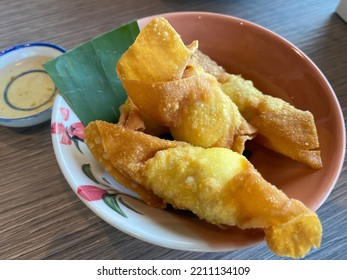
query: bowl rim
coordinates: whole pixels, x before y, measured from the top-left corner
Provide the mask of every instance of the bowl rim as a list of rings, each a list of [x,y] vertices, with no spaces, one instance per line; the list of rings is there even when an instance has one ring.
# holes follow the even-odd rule
[[[0,57],[12,51],[18,50],[23,48],[39,46],[37,47],[46,47],[55,49],[62,52],[63,53],[65,53],[67,50],[64,48],[62,46],[47,42],[43,42],[33,41],[35,42],[30,42],[18,44],[12,46],[8,48],[4,49],[0,51]]]
[[[54,44],[47,42],[38,42],[34,41],[36,42],[30,42],[14,45],[10,47],[0,51],[0,58],[5,55],[13,51],[16,51],[24,48],[33,47],[45,47],[54,49],[60,51],[63,55],[67,50],[59,45]],[[15,123],[25,121],[29,121],[34,119],[39,118],[43,115],[48,114],[46,113],[51,113],[53,107],[49,107],[43,111],[25,117],[13,118],[6,118],[0,117],[0,123]]]

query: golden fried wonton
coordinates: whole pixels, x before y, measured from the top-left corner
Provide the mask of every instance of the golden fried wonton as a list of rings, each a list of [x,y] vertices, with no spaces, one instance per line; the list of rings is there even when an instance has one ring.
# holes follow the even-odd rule
[[[252,82],[244,79],[241,76],[228,74],[225,70],[209,57],[197,50],[192,56],[191,61],[202,66],[205,71],[215,76],[222,85],[223,92],[230,97],[237,106],[242,115],[247,121],[250,124],[257,129],[258,134],[255,140],[261,144],[274,151],[306,164],[315,169],[321,168],[322,164],[320,154],[318,136],[313,116],[309,111],[305,111],[298,109],[281,99],[264,94],[254,87]]]
[[[206,73],[200,65],[195,65],[191,58],[194,48],[185,46],[179,36],[164,18],[155,18],[142,31],[134,43],[120,59],[116,67],[117,73],[130,99],[144,116],[148,116],[155,123],[161,126],[169,128],[171,133],[176,140],[184,141],[197,146],[206,147],[218,146],[230,148],[240,153],[244,150],[245,141],[254,137],[256,130],[246,122],[239,112],[236,105],[222,92],[220,84],[214,76]],[[143,56],[153,61],[142,61]],[[160,45],[161,40],[166,42]]]
[[[219,83],[223,83],[225,80],[226,73],[224,68],[223,67],[219,65],[208,56],[203,53],[199,50],[197,48],[192,55],[188,64],[196,65],[200,65],[203,69],[206,72],[216,77]]]
[[[142,131],[148,134],[154,135],[155,136],[159,136],[169,132],[169,129],[154,122],[145,113],[140,111],[131,100],[129,97],[124,104],[120,108],[120,117],[118,123],[123,126],[135,130]]]
[[[281,191],[266,181],[244,156],[225,148],[206,148],[196,147],[182,142],[165,140],[117,125],[99,121],[89,124],[86,130],[87,145],[93,150],[94,143],[101,141],[104,153],[117,171],[138,184],[143,186],[143,190],[149,192],[178,209],[190,210],[200,218],[221,227],[232,226],[237,226],[243,229],[250,228],[259,228],[264,229],[266,240],[271,250],[278,255],[293,257],[303,257],[311,248],[320,246],[322,230],[320,222],[316,214],[300,202],[294,199],[290,199]]]
[[[92,154],[108,173],[124,186],[138,194],[144,202],[150,206],[159,208],[163,208],[167,205],[163,200],[152,192],[152,191],[145,188],[134,179],[134,173],[129,173],[118,167],[128,160],[127,156],[124,156],[124,152],[126,153],[127,149],[133,149],[136,144],[135,139],[132,135],[127,134],[122,140],[113,152],[109,153],[109,150],[112,149],[112,140],[119,134],[117,130],[125,129],[120,126],[116,127],[104,122],[98,121],[89,123],[85,130],[85,142]],[[133,157],[131,161],[135,161]],[[114,164],[118,162],[120,164]]]
[[[189,48],[184,45],[183,41],[166,19],[159,17],[151,20],[139,34],[135,41],[123,55],[117,64],[117,74],[121,80],[140,80],[148,82],[163,82],[170,81],[181,78],[183,72],[192,53],[197,46],[197,42],[193,42]]]
[[[257,141],[271,150],[278,152],[293,159],[304,163],[315,169],[322,168],[322,163],[320,155],[318,136],[313,115],[308,111],[299,110],[281,99],[264,94],[254,87],[252,81],[244,80],[241,76],[235,75],[228,75],[227,80],[222,85],[223,91],[234,101],[241,113],[249,123],[255,127],[258,131]]]

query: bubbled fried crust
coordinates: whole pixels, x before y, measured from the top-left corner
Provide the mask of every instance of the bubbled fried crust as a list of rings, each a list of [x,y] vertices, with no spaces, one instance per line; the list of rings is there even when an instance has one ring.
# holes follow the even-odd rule
[[[199,64],[208,73],[213,74],[222,85],[222,89],[232,100],[236,105],[247,122],[258,130],[258,135],[255,140],[266,147],[276,152],[280,153],[297,161],[305,163],[314,169],[318,169],[322,167],[322,162],[319,147],[318,135],[313,116],[309,111],[300,110],[280,99],[264,94],[254,87],[251,81],[243,79],[241,76],[228,74],[227,72],[208,56],[196,49],[189,64]]]
[[[116,65],[116,69],[118,76],[121,80],[143,80],[148,82],[171,81],[181,77],[192,52],[197,48],[197,42],[193,42],[190,47],[186,47],[181,38],[165,18],[159,17],[150,21],[141,31],[134,42],[122,56]],[[166,67],[162,67],[164,61]]]
[[[228,79],[222,86],[223,91],[233,100],[246,120],[258,130],[258,135],[255,140],[266,147],[293,159],[306,164],[315,169],[322,168],[322,163],[320,155],[318,135],[313,116],[311,112],[298,109],[281,99],[264,94],[254,87],[252,82],[236,75],[228,75]]]
[[[139,151],[139,149],[134,148],[136,142],[133,135],[128,135],[124,137],[118,137],[122,136],[125,129],[120,126],[100,121],[95,122],[91,122],[85,129],[85,142],[92,154],[108,173],[121,184],[138,194],[144,202],[150,206],[158,208],[165,208],[166,204],[161,198],[157,196],[150,190],[141,185],[138,180],[138,176],[134,176],[137,170],[134,166],[144,160],[144,152]],[[110,144],[113,140],[118,141],[118,145],[113,146]],[[110,154],[108,152],[112,147],[116,148],[114,152]],[[128,153],[130,149],[132,150],[130,159]],[[145,153],[147,158],[148,153]]]
[[[188,64],[189,65],[200,65],[206,73],[208,73],[216,77],[219,83],[223,83],[225,80],[226,76],[226,72],[224,68],[219,65],[208,56],[203,53],[199,50],[197,49],[192,55]]]
[[[239,154],[230,157],[229,149],[219,148],[212,148],[204,149],[197,147],[191,146],[189,147],[178,147],[159,152],[152,158],[148,160],[144,166],[143,176],[147,176],[147,183],[156,194],[177,208],[190,210],[200,218],[208,222],[222,227],[231,226],[237,226],[242,229],[259,228],[264,230],[266,240],[271,250],[278,255],[295,258],[302,257],[308,253],[312,247],[320,247],[322,232],[322,227],[317,215],[298,200],[288,198],[283,192],[265,180],[256,169]],[[212,160],[208,154],[218,151],[218,156],[223,158],[222,163],[229,161],[229,165],[235,166],[230,170],[230,180],[225,182],[214,175],[219,172],[214,170],[214,166],[220,166],[220,160],[206,165],[206,160]]]
[[[116,71],[127,93],[128,97],[134,104],[144,121],[144,129],[137,121],[139,115],[129,107],[129,114],[124,124],[128,127],[134,126],[150,134],[149,124],[154,124],[168,128],[175,139],[195,145],[204,147],[221,146],[230,148],[242,153],[246,141],[254,137],[254,128],[249,125],[243,125],[241,134],[239,134],[241,122],[241,116],[236,106],[221,90],[220,84],[214,76],[205,72],[200,65],[193,65],[199,59],[190,59],[197,50],[198,42],[194,41],[191,45],[186,46],[172,26],[163,18],[159,17],[150,21],[141,31],[135,41],[117,62]],[[199,135],[196,137],[190,137],[189,132],[195,130],[192,134]],[[196,55],[201,61],[203,56],[200,52]],[[215,75],[222,68],[213,72]],[[214,69],[215,65],[212,66],[208,69]],[[122,125],[124,119],[122,115]],[[243,123],[247,121],[243,119]]]
[[[145,113],[140,111],[135,105],[129,97],[128,97],[126,101],[120,108],[120,117],[118,123],[120,125],[136,131],[141,131],[151,135],[158,136],[162,135],[169,132],[168,128],[160,125],[152,121]]]

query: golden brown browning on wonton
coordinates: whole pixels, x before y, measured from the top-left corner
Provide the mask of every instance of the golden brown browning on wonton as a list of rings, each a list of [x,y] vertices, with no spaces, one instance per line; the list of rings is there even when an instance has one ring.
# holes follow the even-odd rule
[[[135,41],[123,55],[117,64],[117,74],[121,80],[141,80],[149,82],[164,82],[176,79],[180,79],[182,76],[188,61],[192,53],[197,47],[197,42],[195,41],[188,47],[185,46],[179,35],[168,22],[164,18],[158,17],[150,21],[140,32]]]
[[[197,146],[208,147],[214,146],[229,147],[241,153],[243,151],[245,141],[252,138],[255,131],[241,116],[237,108],[221,90],[219,84],[212,75],[201,73],[183,79],[165,83],[147,84],[135,81],[127,82],[123,82],[126,88],[129,96],[135,104],[140,104],[140,109],[162,126],[169,127],[173,137],[177,140],[185,141]],[[145,92],[150,92],[151,98],[143,94]]]
[[[253,86],[253,83],[244,79],[240,76],[234,75],[228,75],[227,81],[222,86],[223,91],[233,100],[238,107],[241,113],[250,124],[257,128],[258,132],[257,141],[270,149],[280,153],[293,159],[304,163],[315,169],[321,168],[322,164],[320,154],[318,136],[313,116],[309,111],[305,111],[298,109],[281,99],[263,94]]]
[[[148,134],[154,135],[155,136],[159,136],[169,132],[168,127],[161,126],[152,121],[150,117],[146,116],[146,114],[140,111],[131,100],[129,97],[124,104],[120,108],[120,117],[118,123],[123,126],[135,130],[142,131]]]
[[[128,177],[138,184],[143,185],[145,190],[151,191],[165,202],[172,204],[175,208],[189,210],[196,214],[200,218],[222,227],[231,226],[237,226],[243,229],[250,228],[259,228],[264,229],[267,243],[272,251],[278,255],[294,257],[303,257],[313,247],[319,247],[322,231],[320,222],[316,214],[297,200],[290,199],[281,191],[266,181],[262,177],[244,156],[225,148],[206,148],[196,147],[182,142],[165,140],[119,126],[98,121],[89,125],[85,130],[89,133],[87,144],[97,142],[91,135],[98,135],[103,143],[104,151],[116,170]],[[98,129],[98,133],[92,133]]]
[[[296,160],[304,163],[315,169],[321,168],[322,164],[320,154],[318,136],[313,116],[309,111],[305,111],[298,109],[281,99],[264,94],[254,87],[252,82],[244,79],[238,75],[232,75],[225,72],[225,70],[209,57],[197,50],[196,50],[192,57],[192,61],[202,66],[205,71],[215,76],[222,85],[222,89],[233,101],[236,104],[242,115],[249,123],[257,129],[258,134],[255,140],[270,149]]]
[[[118,135],[113,126],[104,122],[98,121],[89,123],[85,130],[85,142],[91,152],[96,159],[110,175],[118,181],[122,185],[138,194],[140,197],[147,205],[158,208],[163,208],[167,205],[161,198],[156,195],[150,190],[145,188],[134,179],[134,174],[126,172],[121,168],[118,167],[128,160],[127,150],[133,149],[136,144],[136,139],[128,134],[121,140],[125,141],[123,147],[117,145],[117,149],[114,151],[116,154],[109,153],[110,145],[113,145],[109,141]],[[135,158],[131,158],[132,162],[134,162]],[[114,164],[115,161],[120,163],[118,164]],[[121,125],[117,128],[121,129]],[[139,152],[139,158],[141,155]]]
[[[199,65],[203,68],[204,71],[216,77],[219,83],[223,83],[225,80],[226,73],[224,68],[218,64],[208,56],[203,53],[199,50],[197,48],[192,55],[188,64]]]
[[[140,33],[139,37],[118,62],[116,68],[117,73],[130,99],[144,116],[148,116],[155,123],[161,126],[170,128],[170,131],[175,139],[187,142],[197,146],[208,147],[214,146],[227,147],[242,153],[245,141],[254,137],[255,129],[242,117],[234,103],[222,92],[220,84],[213,75],[208,74],[198,65],[194,65],[194,60],[189,59],[198,44],[196,42],[193,47],[186,47],[178,35],[164,18],[156,18],[149,23]],[[145,64],[141,59],[144,54],[155,62]],[[165,44],[159,44],[162,40]],[[175,55],[176,53],[185,55]]]
[[[128,98],[124,104],[120,106],[119,111],[120,109],[120,117],[118,121],[118,125],[119,124],[130,129],[142,131],[146,130],[145,129],[145,124],[140,112],[138,109],[129,98]]]
[[[253,126],[257,129],[258,134],[255,140],[270,149],[298,161],[306,164],[315,169],[321,168],[322,164],[320,154],[318,136],[313,116],[309,111],[305,111],[298,109],[281,99],[264,94],[254,87],[252,82],[244,79],[238,75],[232,75],[225,72],[225,70],[209,57],[197,50],[196,50],[192,57],[192,61],[202,66],[205,71],[215,76],[222,85],[223,92],[228,95],[237,106],[243,117]]]

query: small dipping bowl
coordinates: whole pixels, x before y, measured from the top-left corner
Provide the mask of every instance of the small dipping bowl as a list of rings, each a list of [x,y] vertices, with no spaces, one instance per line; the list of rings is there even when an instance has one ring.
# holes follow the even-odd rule
[[[44,42],[34,42],[24,44],[16,45],[0,52],[0,125],[11,127],[26,127],[36,125],[48,121],[51,117],[51,112],[55,97],[57,93],[57,89],[49,76],[41,65],[67,51],[63,48],[56,45]]]

